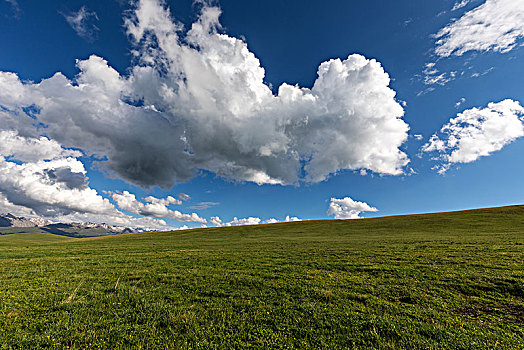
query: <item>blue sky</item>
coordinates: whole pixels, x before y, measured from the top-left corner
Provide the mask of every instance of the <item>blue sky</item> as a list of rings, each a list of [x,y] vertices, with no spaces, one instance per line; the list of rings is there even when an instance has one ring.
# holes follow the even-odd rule
[[[419,2],[415,1],[230,1],[208,2],[144,0],[138,1],[65,1],[37,2],[0,0],[0,200],[0,211],[59,220],[106,222],[119,225],[159,229],[267,222],[301,219],[350,218],[453,210],[523,203],[524,190],[522,183],[524,144],[523,69],[524,2],[504,0]]]

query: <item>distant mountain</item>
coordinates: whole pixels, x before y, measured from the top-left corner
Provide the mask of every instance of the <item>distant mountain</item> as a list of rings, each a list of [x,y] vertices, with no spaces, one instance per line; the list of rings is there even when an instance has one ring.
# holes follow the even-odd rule
[[[35,227],[44,226],[52,223],[52,222],[42,218],[31,218],[17,217],[9,213],[7,214],[0,214],[0,227]]]
[[[87,237],[131,233],[137,232],[135,230],[125,227],[114,226],[106,224],[90,223],[55,223],[42,218],[32,218],[18,217],[9,213],[7,214],[0,214],[0,234],[28,232],[44,232],[73,237]]]

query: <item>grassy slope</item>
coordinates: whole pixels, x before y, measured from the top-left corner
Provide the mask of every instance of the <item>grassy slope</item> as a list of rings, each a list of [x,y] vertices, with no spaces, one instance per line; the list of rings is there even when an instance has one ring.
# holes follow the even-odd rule
[[[74,238],[82,238],[93,237],[106,236],[110,234],[107,231],[101,228],[99,229],[84,229],[68,228],[38,227],[0,227],[0,236],[5,235],[17,233],[36,233],[51,234]]]
[[[477,349],[484,348],[521,349],[524,342],[524,207],[518,206],[463,212],[395,217],[348,221],[319,221],[161,233],[153,233],[51,242],[45,240],[38,246],[30,234],[20,238],[17,234],[0,238],[0,348],[70,347],[75,348],[250,348],[408,348]]]
[[[33,245],[39,245],[47,243],[51,243],[62,242],[66,241],[71,240],[71,238],[47,233],[37,232],[31,233],[21,233],[0,235],[0,251],[7,247],[15,247]]]

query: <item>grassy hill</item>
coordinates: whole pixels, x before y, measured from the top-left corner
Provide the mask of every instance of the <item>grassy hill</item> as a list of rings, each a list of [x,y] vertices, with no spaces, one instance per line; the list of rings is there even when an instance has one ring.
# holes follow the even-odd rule
[[[55,235],[74,238],[81,238],[96,237],[127,233],[132,231],[128,229],[124,232],[120,232],[109,229],[102,226],[89,228],[85,227],[82,227],[78,224],[51,224],[46,226],[32,227],[0,227],[0,236],[18,233],[41,233],[45,234],[49,233]]]
[[[106,236],[108,235],[107,231],[101,229],[99,230],[79,230],[75,228],[60,229],[44,227],[0,227],[0,237],[4,235],[16,234],[39,233],[46,235],[46,234],[57,235],[74,238],[82,238],[102,236]]]
[[[185,231],[121,235],[98,238],[74,239],[42,234],[13,234],[0,237],[0,348],[198,348],[202,349],[247,348],[304,348],[522,349],[524,341],[524,206],[515,206],[459,212],[353,220],[314,221],[242,227],[199,229]]]

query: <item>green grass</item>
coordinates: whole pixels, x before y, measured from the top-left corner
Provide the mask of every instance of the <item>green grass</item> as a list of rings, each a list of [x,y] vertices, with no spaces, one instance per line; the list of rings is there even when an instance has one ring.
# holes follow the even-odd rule
[[[0,250],[6,247],[15,247],[33,245],[39,245],[47,243],[54,243],[59,242],[70,241],[71,238],[63,236],[55,235],[47,233],[35,232],[37,233],[24,233],[8,234],[0,235]]]
[[[243,348],[468,349],[523,349],[524,338],[524,207],[516,206],[463,212],[343,221],[318,221],[173,232],[124,235],[101,238],[51,240],[50,236],[10,235],[0,237],[0,348],[152,348],[191,348],[208,349]]]

